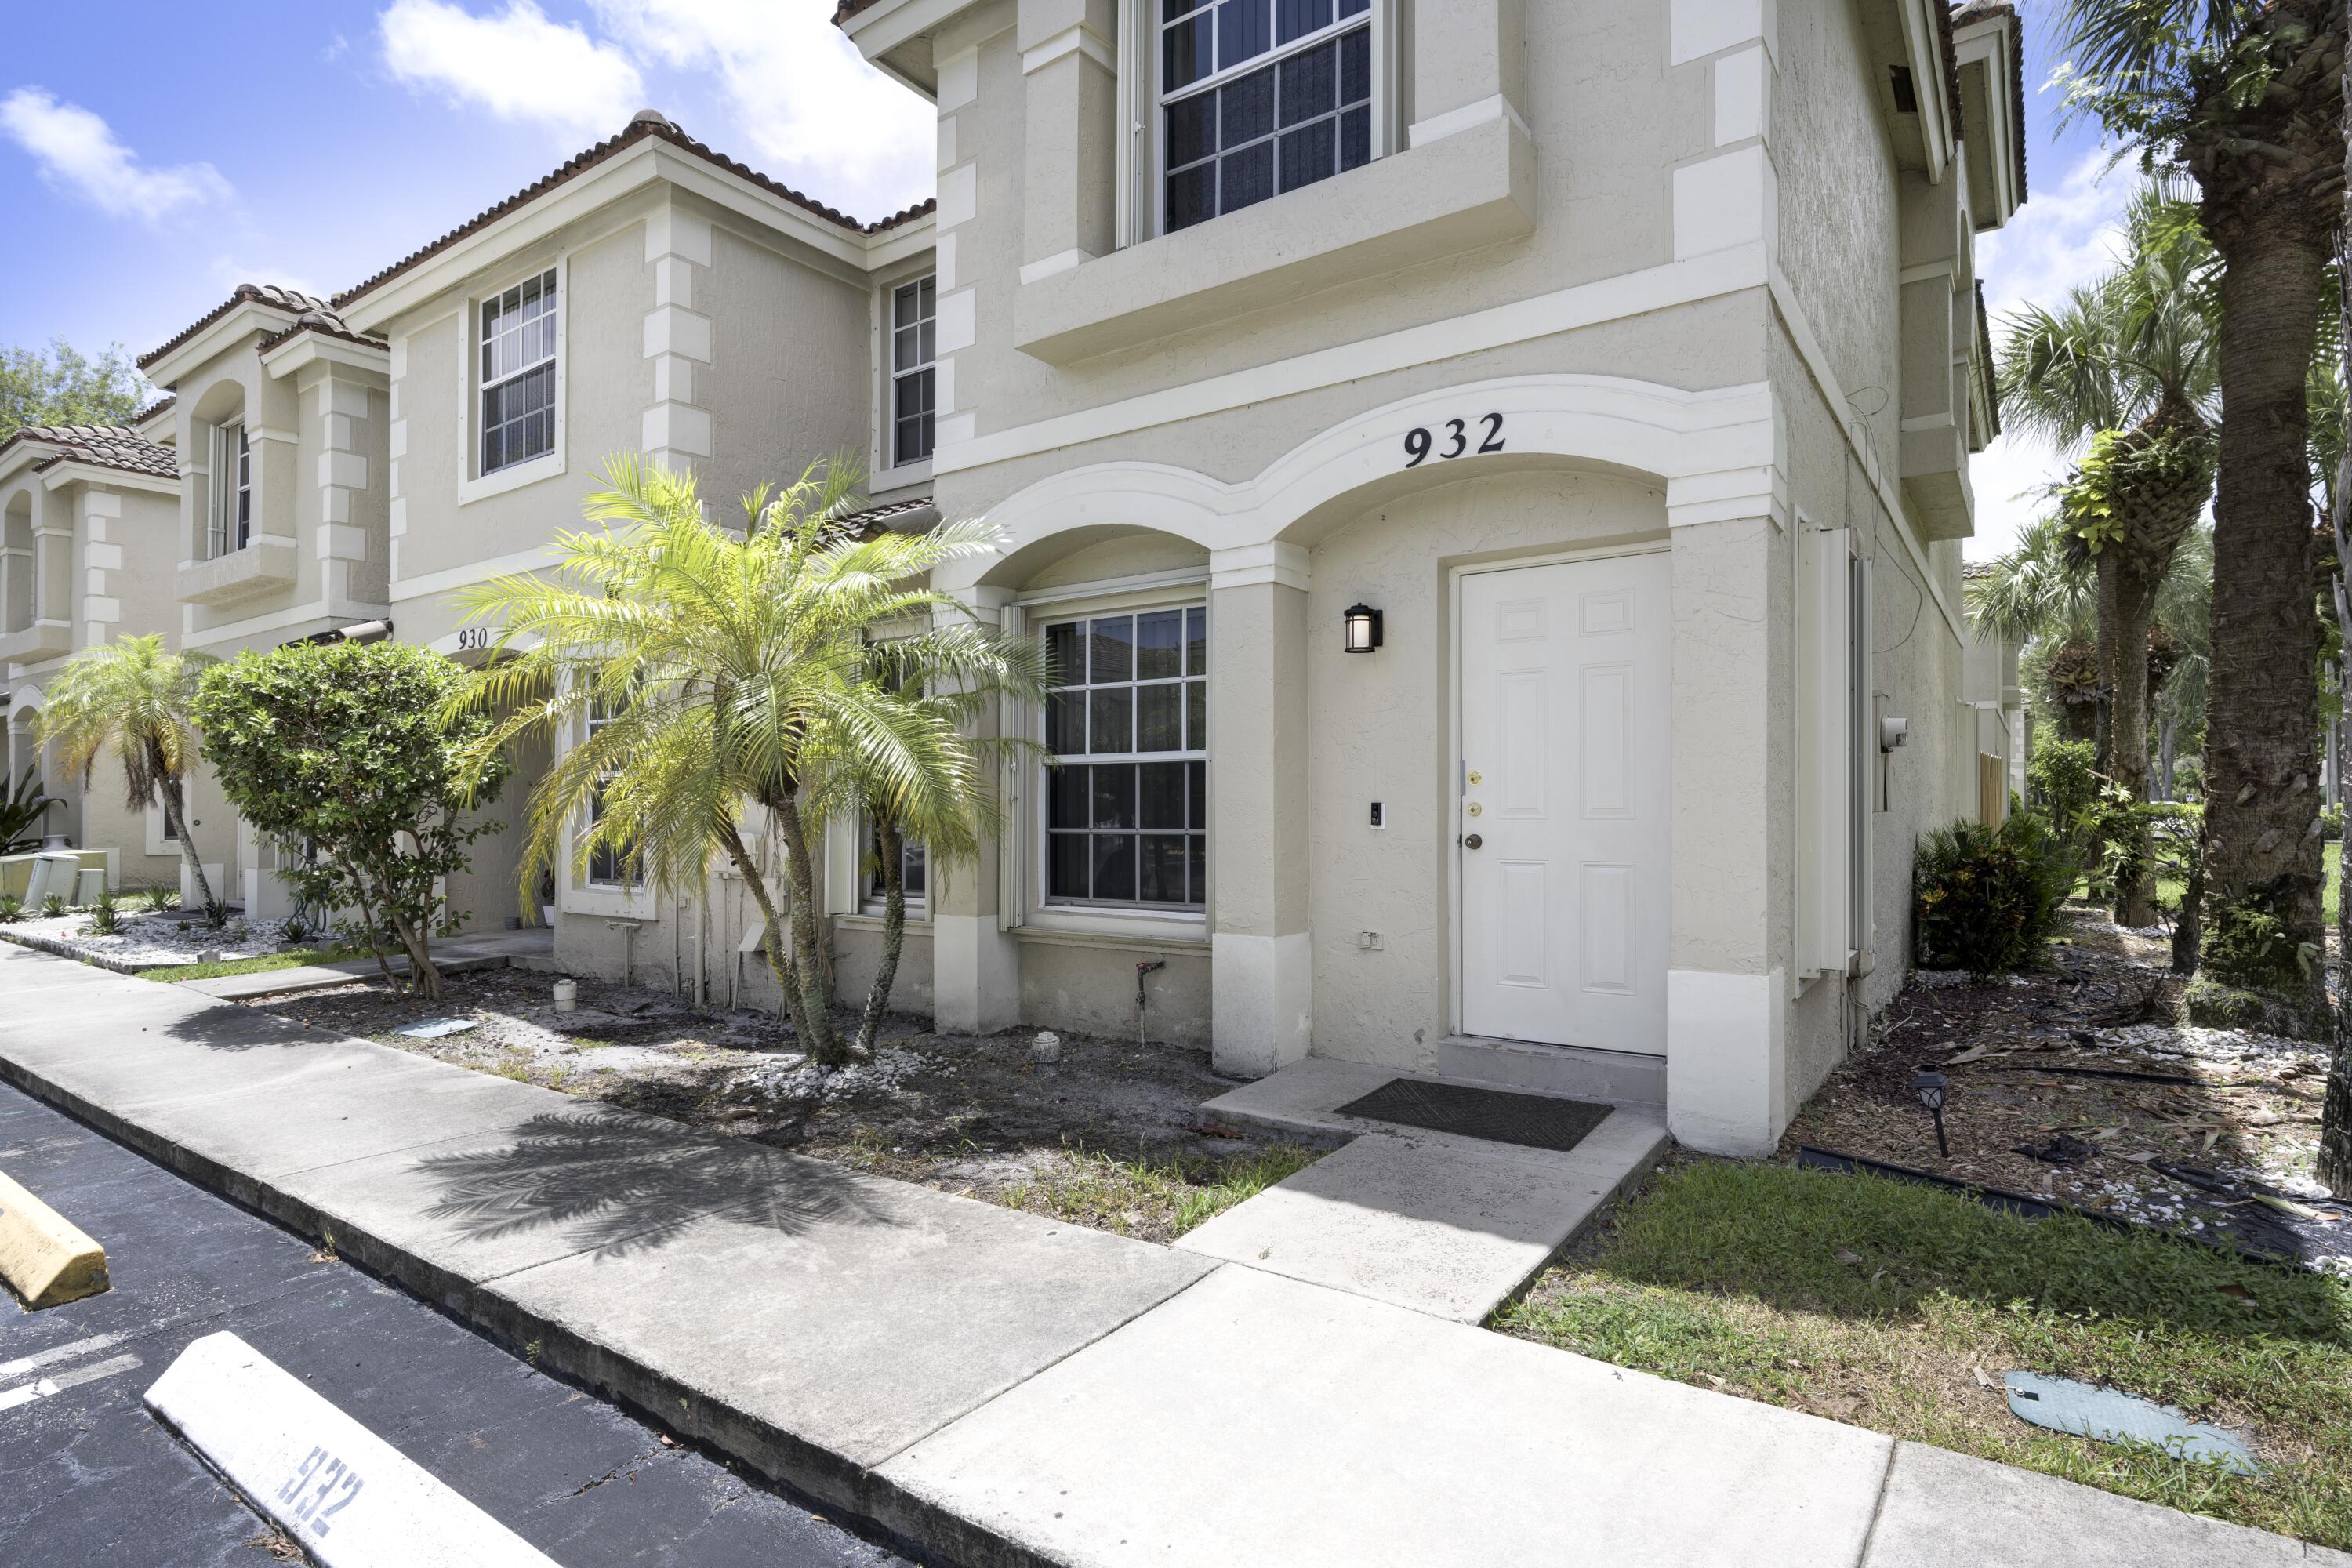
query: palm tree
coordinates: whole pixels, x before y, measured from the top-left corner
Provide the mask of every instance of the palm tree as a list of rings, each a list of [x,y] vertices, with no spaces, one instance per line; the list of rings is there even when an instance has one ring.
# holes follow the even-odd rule
[[[2072,293],[2056,311],[2030,305],[2012,317],[1999,366],[2004,406],[2013,426],[2081,452],[2074,479],[2063,490],[2066,550],[2086,552],[2095,568],[2097,667],[2106,719],[2105,766],[2111,779],[2136,798],[2148,797],[2148,641],[2156,603],[2179,543],[2192,531],[2211,490],[2215,347],[2209,288],[2210,253],[2177,204],[2148,188],[2135,197],[2126,225],[2127,247],[2115,270]],[[2151,882],[2144,874],[2117,880],[2115,917],[2126,926],[2144,927],[2153,920]]]
[[[913,799],[894,787],[889,773],[863,753],[845,756],[835,774],[848,816],[866,824],[866,848],[884,890],[882,948],[859,1024],[856,1052],[867,1056],[876,1048],[901,953],[906,917],[906,848],[919,846],[931,897],[950,867],[977,858],[984,840],[998,827],[997,800],[987,784],[992,762],[1007,752],[1031,753],[1039,748],[1015,738],[975,736],[991,706],[1007,696],[1042,702],[1050,677],[1042,642],[992,637],[973,628],[957,627],[933,638],[892,637],[871,645],[875,676],[885,689],[902,695],[931,722],[965,738],[960,751],[950,757],[955,786]]]
[[[2199,219],[2220,258],[2218,376],[2226,414],[2219,436],[2205,852],[2210,908],[2259,907],[2283,921],[2291,947],[2320,944],[2322,923],[2315,778],[2316,690],[2308,670],[2320,645],[2313,579],[2307,386],[2326,267],[2344,213],[2345,0],[2065,0],[2063,24],[2072,55],[2068,112],[2093,115],[2154,169],[2191,178],[2200,191]],[[2322,965],[2278,975],[2274,987],[2314,1016],[2326,1007]]]
[[[97,756],[110,750],[122,767],[128,808],[142,812],[160,803],[201,906],[211,910],[218,907],[194,847],[184,812],[184,782],[198,757],[198,742],[190,720],[198,677],[214,660],[205,654],[168,652],[162,635],[147,635],[88,647],[69,659],[38,716],[42,744],[57,746],[61,765],[89,785]]]
[[[493,658],[461,699],[503,715],[472,751],[478,765],[521,738],[575,739],[592,709],[600,721],[550,767],[530,799],[521,883],[528,889],[567,847],[577,871],[600,852],[622,858],[633,876],[671,892],[699,887],[714,858],[740,874],[765,921],[767,961],[813,1061],[837,1066],[848,1054],[834,1028],[817,912],[818,847],[824,816],[856,791],[949,850],[964,846],[953,825],[982,811],[982,774],[952,700],[928,694],[933,687],[1035,688],[1000,639],[971,625],[928,629],[892,644],[898,667],[919,677],[914,689],[895,689],[871,647],[877,627],[962,614],[957,601],[919,584],[942,563],[996,549],[1001,536],[982,522],[949,523],[924,534],[856,534],[837,523],[852,508],[859,475],[845,461],[814,466],[778,495],[748,497],[743,534],[705,521],[692,478],[615,458],[585,513],[606,528],[557,535],[562,557],[549,577],[504,577],[462,594],[467,618],[499,626]],[[782,909],[768,884],[769,847],[782,844],[787,888]]]

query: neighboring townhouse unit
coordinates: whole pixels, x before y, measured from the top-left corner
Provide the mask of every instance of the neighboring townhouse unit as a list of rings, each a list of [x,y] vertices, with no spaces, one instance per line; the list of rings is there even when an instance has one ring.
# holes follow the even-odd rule
[[[352,331],[326,302],[286,288],[244,284],[205,317],[139,362],[142,372],[174,394],[170,412],[178,459],[173,627],[184,648],[219,658],[381,619],[387,614],[384,482],[387,353],[383,344]],[[239,822],[202,766],[191,781],[190,829],[215,890],[256,920],[283,917],[293,910],[290,891],[275,874],[289,848],[262,839]]]
[[[717,153],[649,110],[530,186],[337,297],[333,306],[353,331],[383,342],[389,398],[383,605],[398,636],[472,665],[486,658],[495,629],[462,624],[461,589],[554,562],[558,531],[583,527],[583,506],[614,456],[630,453],[696,476],[711,519],[740,527],[741,497],[837,453],[864,465],[879,516],[910,528],[929,522],[930,218],[928,206],[863,225]],[[509,830],[476,842],[474,871],[449,887],[450,904],[478,926],[554,912],[561,961],[580,971],[681,975],[693,962],[702,992],[742,971],[753,999],[773,1000],[762,964],[739,963],[744,912],[755,908],[732,873],[713,868],[704,898],[677,900],[625,883],[622,865],[602,858],[578,877],[567,863],[530,909],[518,908],[516,881],[525,802],[545,759],[523,756],[498,809]]]
[[[170,646],[178,646],[173,575],[178,518],[176,454],[156,439],[169,414],[150,409],[129,426],[78,426],[22,428],[0,444],[0,672],[6,698],[5,760],[10,784],[37,763],[48,793],[63,803],[44,824],[75,847],[109,850],[110,886],[178,886],[181,861],[160,807],[134,813],[126,805],[122,769],[110,755],[96,761],[88,782],[66,774],[38,743],[37,726],[47,689],[70,656],[121,636],[163,632]]]
[[[1959,540],[1973,529],[1967,463],[1997,427],[1972,244],[2025,197],[2018,24],[2008,5],[1868,0],[845,0],[835,17],[868,58],[938,103],[935,494],[947,516],[987,513],[1011,535],[1004,552],[937,584],[1058,655],[1065,690],[1005,721],[1053,759],[1007,773],[1011,829],[984,864],[935,889],[925,936],[941,1027],[1056,1025],[1209,1041],[1223,1070],[1255,1077],[1311,1054],[1663,1104],[1678,1136],[1708,1151],[1765,1151],[1907,968],[1909,861],[1919,833],[1978,810],[1977,710],[1964,705]]]

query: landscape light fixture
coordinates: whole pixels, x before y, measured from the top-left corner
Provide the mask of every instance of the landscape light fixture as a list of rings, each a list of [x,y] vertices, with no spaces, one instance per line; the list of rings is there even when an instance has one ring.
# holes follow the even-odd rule
[[[1915,1074],[1910,1085],[1933,1118],[1940,1156],[1949,1158],[1949,1151],[1943,1117],[1949,1080],[1945,1073],[1930,1070],[1923,1070]]]
[[[1368,653],[1381,647],[1383,639],[1382,612],[1360,602],[1349,607],[1343,615],[1344,651],[1352,654]]]

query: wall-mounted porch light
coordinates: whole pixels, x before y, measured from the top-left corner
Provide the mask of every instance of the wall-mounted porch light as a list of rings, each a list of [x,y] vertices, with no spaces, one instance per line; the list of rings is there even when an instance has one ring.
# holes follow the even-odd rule
[[[1344,651],[1352,654],[1371,652],[1381,646],[1383,639],[1382,611],[1360,603],[1348,607],[1343,616]]]

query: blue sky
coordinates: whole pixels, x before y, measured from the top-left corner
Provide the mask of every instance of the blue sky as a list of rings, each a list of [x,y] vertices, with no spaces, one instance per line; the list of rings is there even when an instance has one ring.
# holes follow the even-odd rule
[[[87,351],[121,342],[135,354],[156,346],[249,279],[326,292],[343,288],[523,186],[651,104],[703,141],[860,218],[876,218],[931,193],[929,106],[864,65],[830,23],[833,0],[249,0],[232,8],[149,4],[17,6],[0,77],[0,200],[16,242],[0,248],[0,343],[35,344],[60,335]],[[1979,259],[1995,318],[2020,299],[2049,297],[2101,268],[2130,173],[2095,179],[2103,159],[2091,130],[2057,131],[2054,93],[2040,90],[2059,60],[2037,5],[2027,5],[2032,200],[2006,232],[1984,239]],[[2055,474],[2061,456],[2006,438],[1975,465],[1980,523],[1971,557],[2003,548],[2032,508],[2011,498]]]

